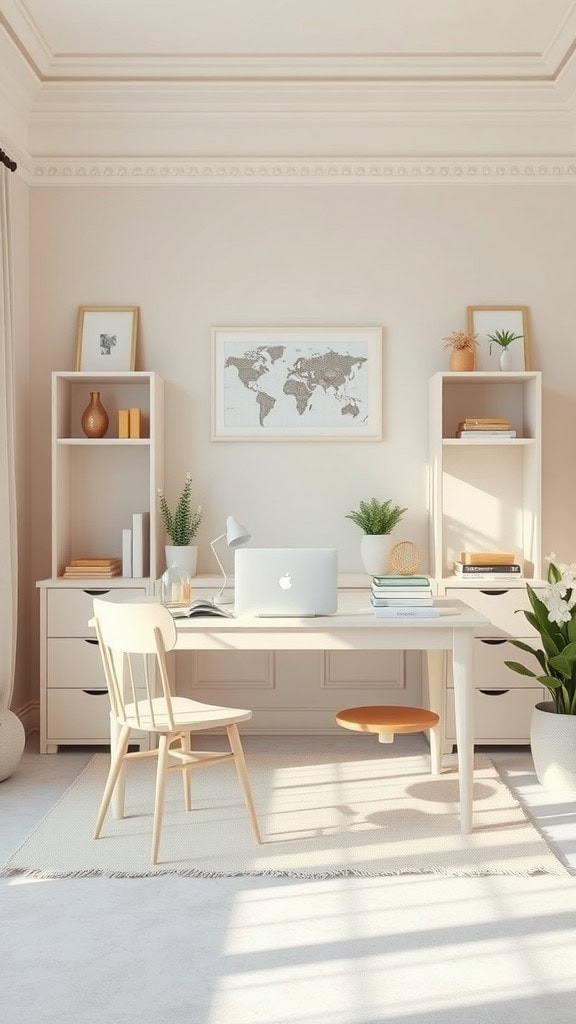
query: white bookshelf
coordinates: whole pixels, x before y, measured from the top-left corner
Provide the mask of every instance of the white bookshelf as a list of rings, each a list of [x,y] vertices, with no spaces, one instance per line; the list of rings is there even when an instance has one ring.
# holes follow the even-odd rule
[[[475,658],[476,742],[490,744],[527,744],[532,706],[543,697],[542,687],[529,685],[530,679],[514,675],[504,664],[505,660],[522,660],[522,654],[506,641],[511,635],[532,642],[535,636],[521,611],[529,607],[525,583],[537,588],[543,586],[541,541],[542,441],[542,384],[540,371],[504,372],[437,373],[431,378],[429,400],[429,507],[431,572],[441,595],[461,599],[484,613],[492,624],[476,641]],[[462,577],[454,573],[453,564],[464,550],[513,552],[523,571],[520,578],[512,576],[496,580]],[[517,438],[457,439],[457,424],[466,417],[508,417]],[[443,711],[447,750],[453,737],[453,691],[448,673],[447,702]]]
[[[40,590],[40,751],[46,753],[55,752],[60,745],[109,744],[109,705],[96,638],[88,626],[94,595],[111,591],[142,596],[152,593],[154,582],[164,567],[164,537],[157,501],[157,489],[163,486],[164,424],[164,384],[159,376],[149,372],[104,373],[56,372],[52,374],[52,421],[51,462],[52,477],[51,578],[37,582]],[[62,577],[65,566],[74,558],[121,556],[122,528],[131,528],[134,512],[148,513],[150,525],[149,542],[145,558],[146,575],[140,579],[117,577],[111,579],[83,578],[70,580]],[[106,437],[94,439],[83,436],[81,416],[93,390],[98,390],[110,421]],[[118,409],[140,407],[143,418],[143,438],[118,439]],[[144,734],[139,743],[147,743]]]

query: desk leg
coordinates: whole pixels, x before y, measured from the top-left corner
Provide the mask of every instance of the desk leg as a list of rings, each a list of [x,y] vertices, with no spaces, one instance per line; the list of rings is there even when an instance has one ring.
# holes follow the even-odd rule
[[[445,714],[445,652],[441,650],[428,650],[427,655],[428,685],[428,709],[439,715],[440,720],[436,727],[429,730],[430,753],[431,759],[431,775],[440,775],[442,766],[442,724]]]
[[[467,834],[472,831],[473,815],[474,722],[473,717],[472,666],[473,644],[473,630],[461,629],[453,629],[453,666],[456,737],[458,756],[461,832]]]
[[[112,818],[121,820],[124,816],[125,790],[125,766],[122,766],[112,795],[110,807]],[[110,744],[111,760],[113,761],[122,729],[123,727],[118,722],[112,712],[110,712]]]

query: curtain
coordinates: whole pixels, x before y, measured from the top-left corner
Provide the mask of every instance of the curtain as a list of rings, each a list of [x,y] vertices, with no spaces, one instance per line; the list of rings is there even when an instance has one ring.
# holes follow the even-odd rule
[[[0,163],[0,710],[10,707],[13,694],[16,654],[18,584],[15,449],[14,301],[14,271],[11,214],[11,172]]]

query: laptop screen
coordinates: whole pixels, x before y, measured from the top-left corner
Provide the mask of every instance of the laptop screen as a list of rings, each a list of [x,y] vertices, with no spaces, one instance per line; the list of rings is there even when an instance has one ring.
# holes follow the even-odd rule
[[[235,614],[240,615],[267,616],[310,616],[334,614],[337,609],[337,551],[332,548],[242,548],[235,551]]]

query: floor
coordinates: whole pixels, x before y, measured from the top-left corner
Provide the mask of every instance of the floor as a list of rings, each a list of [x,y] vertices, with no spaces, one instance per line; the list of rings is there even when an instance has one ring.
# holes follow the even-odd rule
[[[83,879],[52,882],[0,879],[0,973],[7,1023],[16,1024],[33,1019],[42,1024],[148,1024],[389,1024],[571,1024],[576,1018],[576,876],[453,878],[427,876],[311,881],[247,878],[209,879]],[[29,748],[16,775],[0,785],[0,864],[14,849],[80,771],[93,752],[71,749],[44,758]],[[544,793],[535,780],[528,750],[501,749],[488,752],[544,832],[576,872],[576,801],[573,795]],[[422,748],[422,737],[398,737],[408,754]],[[272,741],[256,736],[246,740],[247,749]],[[310,737],[304,743],[322,743],[322,737]]]

